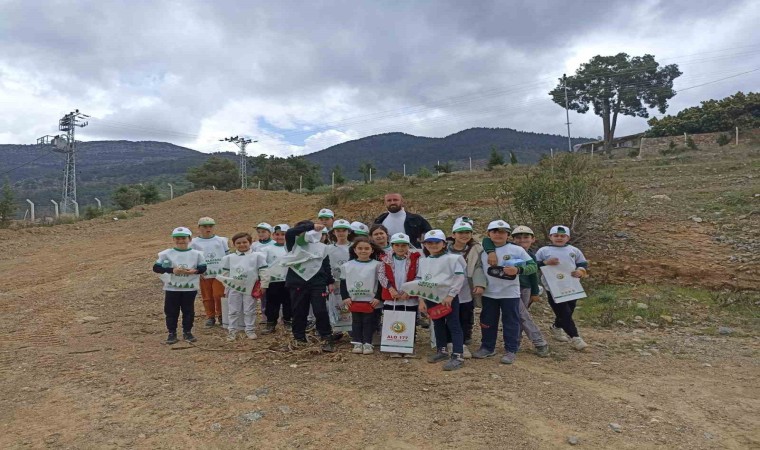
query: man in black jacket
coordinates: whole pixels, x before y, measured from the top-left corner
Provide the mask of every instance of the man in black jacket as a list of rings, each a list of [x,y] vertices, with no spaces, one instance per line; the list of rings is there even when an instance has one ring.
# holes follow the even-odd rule
[[[293,314],[292,327],[293,336],[296,342],[306,343],[306,333],[307,317],[311,306],[316,320],[316,328],[323,341],[322,351],[335,352],[334,342],[339,339],[342,333],[334,335],[330,324],[327,303],[328,286],[333,284],[334,280],[327,255],[321,260],[321,266],[317,272],[307,280],[294,271],[292,267],[288,269],[285,282],[290,294]],[[286,231],[285,238],[287,252],[292,252],[295,246],[307,245],[304,234],[310,230],[321,231],[325,226],[321,224],[316,224],[307,220],[299,223]]]
[[[421,248],[420,241],[426,232],[432,230],[431,226],[425,218],[419,215],[411,213],[405,211],[403,197],[398,193],[389,193],[384,196],[385,205],[388,211],[375,218],[374,224],[383,224],[388,230],[389,237],[397,233],[402,232],[406,234],[410,237],[411,244],[416,248]]]

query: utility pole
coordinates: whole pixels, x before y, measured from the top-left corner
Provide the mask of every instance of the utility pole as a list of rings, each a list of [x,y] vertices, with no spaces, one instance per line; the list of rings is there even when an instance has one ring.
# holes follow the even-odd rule
[[[75,130],[77,127],[82,128],[88,125],[88,122],[83,120],[90,116],[81,113],[77,110],[71,112],[59,120],[59,131],[65,132],[65,135],[49,136],[43,136],[37,140],[37,144],[51,144],[55,146],[54,151],[65,154],[66,158],[64,169],[63,186],[62,199],[60,203],[61,214],[66,214],[73,211],[77,200],[76,177],[76,149]]]
[[[572,147],[570,133],[569,110],[567,79],[566,74],[563,74],[563,81],[565,98],[566,120],[567,129],[568,147],[568,151],[572,153]]]
[[[240,171],[239,169],[241,184],[241,189],[247,189],[248,182],[247,175],[247,162],[246,145],[250,143],[254,143],[259,142],[242,137],[236,136],[222,139],[219,141],[231,142],[235,144],[239,147],[240,165]]]

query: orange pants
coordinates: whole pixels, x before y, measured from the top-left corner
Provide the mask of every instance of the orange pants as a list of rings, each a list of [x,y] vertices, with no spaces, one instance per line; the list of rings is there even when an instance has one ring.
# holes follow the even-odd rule
[[[201,296],[207,318],[222,317],[221,299],[224,294],[224,285],[216,279],[207,279],[201,278],[200,283]]]

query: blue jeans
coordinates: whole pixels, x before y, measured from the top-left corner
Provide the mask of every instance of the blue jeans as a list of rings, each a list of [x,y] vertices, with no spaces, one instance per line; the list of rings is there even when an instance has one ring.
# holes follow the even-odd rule
[[[463,342],[464,340],[462,327],[460,321],[460,305],[458,297],[455,297],[451,304],[452,312],[444,317],[433,321],[434,331],[437,345],[440,348],[446,349],[447,335],[447,329],[451,336],[452,348],[453,353],[461,355],[463,352]],[[435,306],[436,303],[424,300],[428,308]]]
[[[506,351],[514,353],[518,351],[521,336],[519,306],[521,301],[519,297],[511,298],[492,298],[484,296],[482,298],[481,326],[482,330],[481,348],[494,352],[497,339],[499,316],[501,315],[504,343]]]

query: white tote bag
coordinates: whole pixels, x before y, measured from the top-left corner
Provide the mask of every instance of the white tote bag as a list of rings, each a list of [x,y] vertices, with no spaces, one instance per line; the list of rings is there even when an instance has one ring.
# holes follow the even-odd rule
[[[415,333],[416,313],[412,311],[404,311],[403,310],[385,310],[383,314],[381,344],[380,352],[385,352],[409,354],[414,353],[414,343]]]

